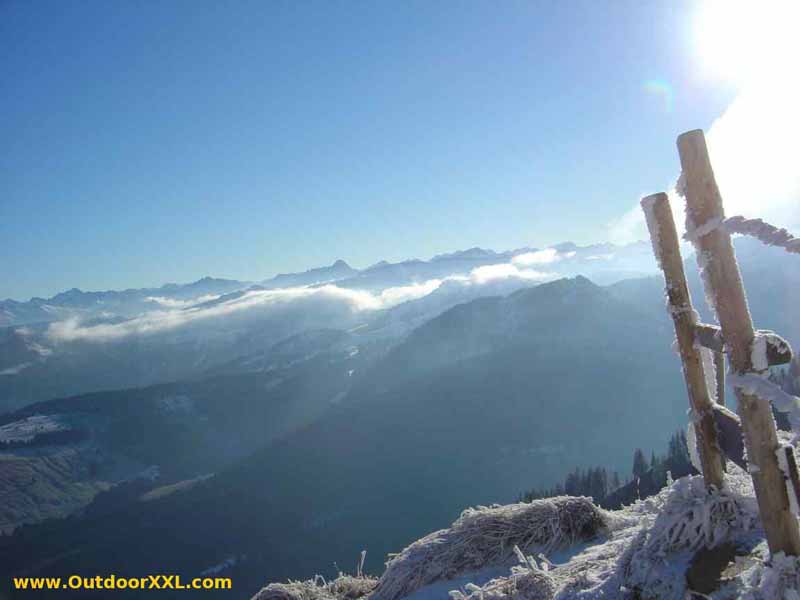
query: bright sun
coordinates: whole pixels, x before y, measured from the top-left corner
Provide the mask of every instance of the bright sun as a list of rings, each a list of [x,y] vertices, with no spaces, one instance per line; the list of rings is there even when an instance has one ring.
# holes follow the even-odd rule
[[[776,75],[778,71],[783,71],[782,76],[793,77],[799,60],[797,39],[800,22],[800,0],[747,1],[743,0],[706,0],[700,6],[694,22],[694,39],[696,51],[703,67],[710,75],[741,84]]]

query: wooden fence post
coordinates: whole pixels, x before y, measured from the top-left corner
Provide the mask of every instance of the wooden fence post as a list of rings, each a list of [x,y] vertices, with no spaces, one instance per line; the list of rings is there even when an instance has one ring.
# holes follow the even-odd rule
[[[687,216],[687,235],[695,244],[698,263],[707,295],[713,303],[725,342],[731,371],[738,374],[753,373],[752,348],[755,334],[730,236],[720,225],[724,219],[722,201],[713,173],[703,132],[695,130],[679,135],[677,142],[685,188]],[[776,453],[779,447],[776,429],[769,402],[744,392],[740,387],[735,387],[744,440],[762,521],[771,553],[783,552],[790,555],[800,555],[800,533],[797,520],[790,510],[784,475],[780,469]]]
[[[690,404],[693,410],[695,429],[705,486],[721,489],[723,484],[724,460],[718,444],[716,425],[713,412],[713,404],[707,382],[700,348],[695,342],[695,326],[698,319],[693,308],[684,272],[678,237],[667,194],[657,193],[641,200],[652,242],[655,256],[664,274],[666,292],[668,300],[668,308],[673,320]]]
[[[725,358],[723,352],[715,351],[713,353],[713,362],[715,367],[716,379],[716,400],[719,405],[725,406]]]

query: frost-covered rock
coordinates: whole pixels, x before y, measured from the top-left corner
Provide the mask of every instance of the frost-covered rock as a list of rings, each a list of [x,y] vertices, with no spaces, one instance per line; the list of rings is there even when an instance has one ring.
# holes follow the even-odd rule
[[[451,527],[423,537],[390,560],[380,581],[371,580],[368,600],[449,600],[475,600],[683,600],[688,597],[687,571],[698,550],[733,546],[738,554],[725,570],[718,589],[704,596],[716,600],[800,600],[800,559],[779,554],[769,556],[760,522],[750,474],[730,463],[722,491],[707,492],[701,476],[685,477],[672,482],[657,495],[615,511],[598,509],[588,498],[561,497],[505,506],[483,507],[466,510]],[[267,586],[255,600],[356,600],[363,589],[349,596],[320,579]],[[780,434],[781,443],[789,443],[790,435]]]
[[[335,580],[327,582],[320,576],[304,581],[291,581],[287,583],[271,583],[255,595],[252,600],[356,600],[366,596],[376,587],[377,579],[366,576],[354,576],[341,574]]]
[[[723,584],[719,591],[713,593],[711,597],[715,600],[796,600],[800,599],[800,559],[779,553],[771,557],[768,550],[766,542],[761,541],[752,551],[746,559],[739,559],[744,565],[733,578]]]
[[[525,566],[513,567],[510,576],[493,579],[482,587],[471,585],[466,586],[465,592],[454,590],[449,593],[451,600],[551,600],[556,592],[556,585],[554,579],[548,572],[533,565],[526,564]]]
[[[567,496],[491,508],[481,507],[466,510],[450,528],[432,533],[406,548],[390,561],[372,596],[372,600],[397,600],[434,581],[452,579],[463,573],[491,565],[507,564],[516,561],[515,547],[524,552],[549,552],[592,538],[602,530],[605,524],[602,510],[596,507],[589,498]]]
[[[451,596],[456,600],[518,600],[539,599],[570,600],[599,598],[625,600],[632,598],[683,600],[687,592],[685,573],[692,557],[699,548],[714,548],[725,543],[753,545],[762,537],[750,475],[732,464],[725,480],[725,491],[710,493],[706,490],[701,477],[685,477],[673,482],[657,495],[617,511],[596,510],[602,522],[595,539],[579,538],[572,540],[572,552],[566,561],[556,565],[544,559],[537,565],[531,558],[511,568],[508,576],[497,577],[481,586],[460,585]],[[443,558],[459,556],[462,543],[455,522],[453,528],[432,534],[413,544],[390,562],[378,588],[371,598],[402,598],[419,589],[421,582],[449,578],[442,565],[451,563]],[[381,595],[381,584],[386,584],[391,579],[394,595]],[[467,567],[473,570],[490,564],[490,559],[480,563],[476,560]],[[501,537],[491,539],[497,550],[506,548]],[[754,600],[777,600],[783,596],[753,596]],[[489,509],[500,514],[519,505]],[[435,599],[440,596],[424,595],[424,589],[413,596]],[[558,554],[551,549],[545,552],[557,563]],[[738,579],[736,585],[739,589],[745,584]]]

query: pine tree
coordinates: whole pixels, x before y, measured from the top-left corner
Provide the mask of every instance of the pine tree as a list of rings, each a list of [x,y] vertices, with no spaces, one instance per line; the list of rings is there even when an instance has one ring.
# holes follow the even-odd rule
[[[596,470],[592,496],[598,501],[599,501],[607,495],[608,491],[608,476],[605,468],[599,466]]]
[[[566,495],[578,495],[580,482],[580,474],[579,469],[576,468],[573,472],[569,473],[565,479],[564,488]]]
[[[648,469],[647,462],[645,456],[643,452],[640,448],[637,448],[634,453],[632,473],[635,478],[640,478],[646,473]]]

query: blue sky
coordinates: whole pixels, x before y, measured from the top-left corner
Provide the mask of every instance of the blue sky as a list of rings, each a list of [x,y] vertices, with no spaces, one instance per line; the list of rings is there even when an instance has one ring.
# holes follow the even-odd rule
[[[697,5],[692,2],[427,2],[52,2],[0,1],[0,298],[48,295],[73,286],[88,289],[138,287],[193,280],[205,275],[249,279],[331,263],[339,257],[360,268],[381,259],[397,260],[476,246],[504,249],[570,240],[581,243],[607,240],[609,224],[629,210],[642,194],[668,188],[679,170],[674,140],[681,131],[710,125],[734,99],[736,90],[701,73],[689,34]]]

